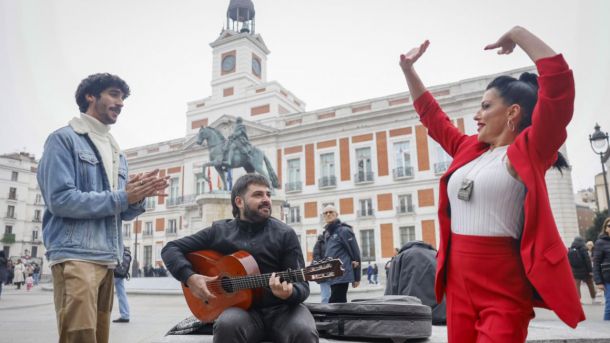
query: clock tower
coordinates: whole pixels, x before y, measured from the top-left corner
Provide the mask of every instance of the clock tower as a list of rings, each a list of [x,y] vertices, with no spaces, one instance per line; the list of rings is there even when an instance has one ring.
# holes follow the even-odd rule
[[[249,0],[231,0],[226,15],[226,23],[217,39],[211,43],[213,57],[212,76],[212,93],[210,97],[188,103],[187,120],[187,135],[192,135],[202,126],[207,126],[224,115],[239,116],[247,120],[263,122],[271,126],[277,126],[277,118],[282,115],[304,111],[304,103],[293,95],[276,81],[267,82],[267,58],[270,51],[263,40],[261,35],[256,33],[255,11],[253,2]]]

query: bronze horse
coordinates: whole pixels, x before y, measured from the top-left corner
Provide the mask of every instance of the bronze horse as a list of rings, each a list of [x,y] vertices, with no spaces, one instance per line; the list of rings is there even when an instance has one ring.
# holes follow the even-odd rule
[[[240,168],[244,168],[247,173],[251,173],[256,172],[268,178],[273,188],[279,188],[279,180],[269,161],[261,150],[253,146],[252,147],[250,154],[243,154],[241,150],[232,145],[228,149],[233,149],[231,153],[231,161],[224,162],[224,153],[223,149],[226,139],[218,130],[212,127],[201,127],[197,135],[197,144],[202,145],[204,141],[207,141],[207,146],[210,156],[210,161],[205,163],[202,167],[203,173],[203,177],[206,182],[210,182],[205,173],[205,169],[210,166],[214,167],[220,176],[223,184],[223,190],[228,190],[226,180],[225,171],[229,169]],[[262,167],[264,162],[266,170]]]

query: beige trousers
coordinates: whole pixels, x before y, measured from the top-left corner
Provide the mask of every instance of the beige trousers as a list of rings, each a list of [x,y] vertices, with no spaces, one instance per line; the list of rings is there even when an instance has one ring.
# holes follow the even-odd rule
[[[54,293],[54,299],[60,343],[80,342],[85,343],[107,343],[109,339],[110,318],[113,302],[114,285],[113,280],[113,271],[106,266],[88,262],[78,261],[67,261],[52,266],[52,270]]]

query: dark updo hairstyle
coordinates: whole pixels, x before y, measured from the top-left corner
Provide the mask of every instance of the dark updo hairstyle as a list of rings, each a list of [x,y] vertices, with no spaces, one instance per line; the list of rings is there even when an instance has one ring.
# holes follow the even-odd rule
[[[518,104],[521,108],[522,112],[522,116],[517,128],[517,132],[521,132],[532,124],[532,116],[533,110],[537,102],[538,88],[537,75],[532,73],[525,72],[520,75],[519,80],[509,76],[500,76],[491,81],[486,90],[494,88],[507,106]],[[561,152],[558,152],[558,156],[553,166],[559,170],[569,168],[569,164]]]
[[[119,89],[123,92],[123,99],[126,99],[130,94],[130,90],[126,82],[119,77],[108,73],[97,73],[89,76],[81,81],[75,93],[75,98],[80,111],[84,113],[88,110],[89,104],[86,99],[86,95],[91,95],[99,99],[101,92],[110,87],[115,87]]]

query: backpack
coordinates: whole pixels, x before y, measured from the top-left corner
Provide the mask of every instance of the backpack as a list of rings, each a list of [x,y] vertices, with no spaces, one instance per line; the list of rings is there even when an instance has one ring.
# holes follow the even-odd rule
[[[569,262],[573,269],[574,268],[578,268],[582,267],[584,262],[581,255],[580,254],[578,249],[574,248],[569,248],[568,253],[568,258]]]
[[[129,271],[132,259],[130,252],[128,249],[124,249],[123,256],[123,258],[121,262],[117,264],[114,270],[114,276],[118,278],[124,278],[129,279],[130,275]]]

